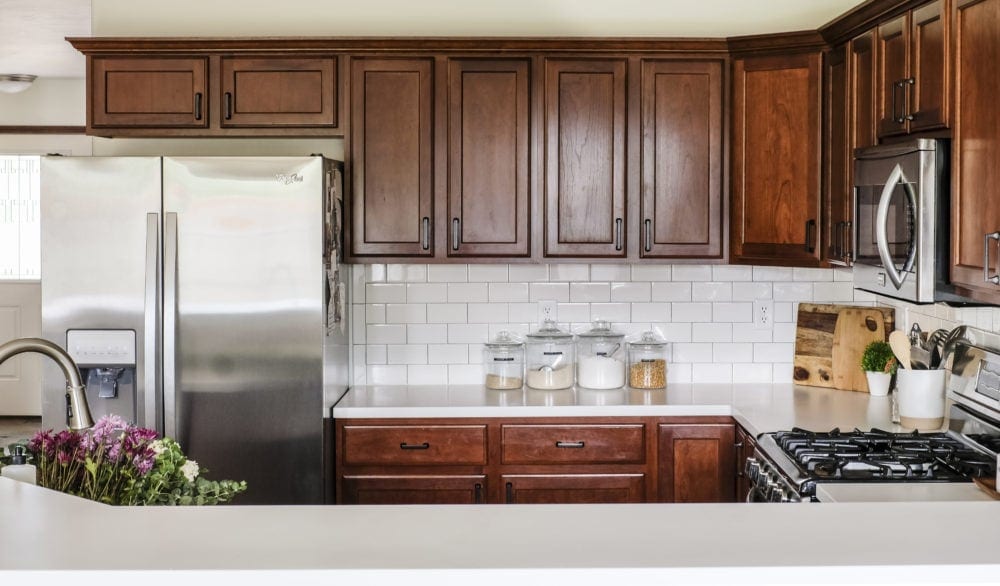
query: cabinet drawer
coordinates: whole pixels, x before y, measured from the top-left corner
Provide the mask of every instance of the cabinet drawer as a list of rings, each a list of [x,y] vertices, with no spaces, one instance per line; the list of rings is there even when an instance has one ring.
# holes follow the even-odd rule
[[[605,464],[609,463],[624,464],[640,464],[645,462],[644,424],[596,425],[557,425],[504,425],[502,429],[502,463],[507,464]]]
[[[344,465],[378,465],[382,464],[399,465],[486,465],[486,425],[458,426],[454,425],[430,426],[345,426],[342,439]]]

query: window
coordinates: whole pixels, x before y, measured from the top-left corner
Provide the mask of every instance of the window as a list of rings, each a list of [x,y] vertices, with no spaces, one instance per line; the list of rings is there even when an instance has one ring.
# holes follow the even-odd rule
[[[0,280],[40,280],[40,157],[36,155],[0,155]]]

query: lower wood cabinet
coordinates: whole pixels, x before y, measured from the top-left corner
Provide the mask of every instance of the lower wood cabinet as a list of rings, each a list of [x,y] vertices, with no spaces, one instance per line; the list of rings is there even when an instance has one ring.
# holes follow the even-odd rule
[[[736,467],[735,471],[737,479],[735,501],[742,502],[745,500],[750,488],[750,482],[746,475],[746,461],[753,456],[757,445],[755,437],[741,427],[736,426]]]
[[[335,503],[346,504],[606,503],[673,502],[726,502],[736,498],[736,427],[729,417],[573,417],[554,418],[382,419],[336,420],[333,433]]]

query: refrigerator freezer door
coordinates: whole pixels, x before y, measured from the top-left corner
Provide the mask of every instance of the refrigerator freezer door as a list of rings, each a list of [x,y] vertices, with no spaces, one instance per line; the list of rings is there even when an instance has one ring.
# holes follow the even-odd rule
[[[164,364],[174,364],[173,372],[164,374],[165,402],[173,407],[172,421],[167,424],[189,456],[211,470],[211,477],[247,480],[248,490],[239,503],[301,504],[322,502],[322,406],[324,311],[323,234],[324,165],[322,158],[164,158],[164,211],[170,216],[164,231],[165,246],[176,248],[176,266],[164,265],[165,300],[176,298],[175,307],[164,306]],[[175,316],[176,327],[166,327]]]
[[[134,330],[136,343],[136,368],[132,385],[136,394],[102,398],[88,390],[88,398],[95,419],[106,413],[116,413],[147,427],[155,427],[156,385],[157,377],[156,344],[158,229],[161,201],[161,159],[156,157],[100,158],[43,157],[41,166],[42,336],[65,348],[68,329]],[[59,429],[66,426],[65,378],[59,369],[47,361],[43,368],[43,427]],[[155,331],[146,332],[150,324]]]

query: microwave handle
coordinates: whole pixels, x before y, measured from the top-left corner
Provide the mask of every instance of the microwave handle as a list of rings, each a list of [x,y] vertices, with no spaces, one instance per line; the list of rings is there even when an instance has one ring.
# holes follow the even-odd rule
[[[911,205],[916,210],[916,197],[911,188],[904,180],[903,173],[901,168],[898,164],[893,168],[880,196],[876,216],[876,241],[878,251],[883,267],[896,289],[900,288],[906,276],[896,269],[889,250],[887,231],[889,205],[895,185],[902,183]],[[916,247],[911,243],[909,254],[903,268],[904,273],[910,271],[915,261]]]

